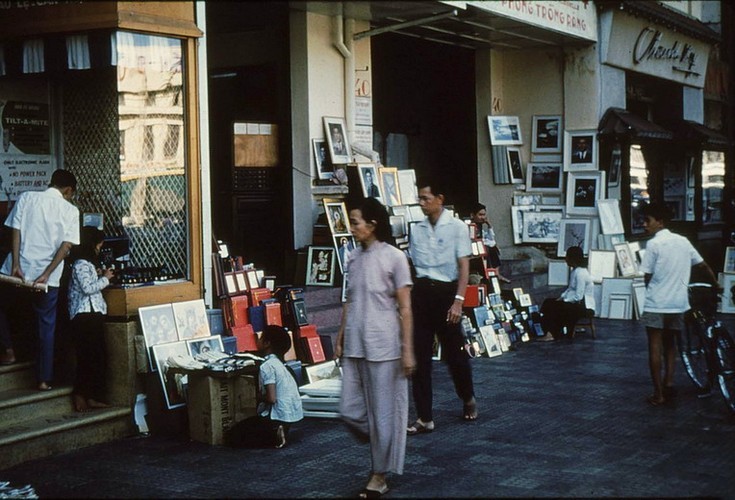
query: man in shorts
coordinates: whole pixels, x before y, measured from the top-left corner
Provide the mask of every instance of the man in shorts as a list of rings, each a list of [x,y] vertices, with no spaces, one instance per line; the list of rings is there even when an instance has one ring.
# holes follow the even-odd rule
[[[671,215],[669,208],[662,204],[653,203],[643,207],[641,212],[644,218],[643,226],[646,232],[653,237],[648,241],[640,269],[644,274],[646,286],[646,295],[643,314],[640,319],[645,326],[648,338],[649,367],[654,389],[654,393],[647,398],[647,402],[653,406],[659,406],[675,396],[673,384],[674,369],[676,360],[676,337],[683,326],[683,313],[689,310],[688,286],[693,268],[700,268],[715,286],[719,286],[713,272],[687,238],[669,231],[665,226]]]

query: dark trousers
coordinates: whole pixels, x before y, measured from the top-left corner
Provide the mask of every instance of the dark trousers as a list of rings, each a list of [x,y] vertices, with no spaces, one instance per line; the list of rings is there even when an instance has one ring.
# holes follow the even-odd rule
[[[585,316],[586,310],[583,301],[575,303],[558,300],[549,298],[544,301],[541,308],[541,324],[544,332],[550,332],[555,339],[563,338],[563,327],[567,327],[567,333],[571,335],[572,331],[579,319]]]
[[[447,364],[457,394],[463,402],[469,402],[474,396],[474,392],[470,359],[464,348],[464,339],[460,324],[447,324],[447,313],[453,302],[457,287],[455,283],[443,283],[417,278],[412,291],[412,302],[414,326],[414,347],[417,365],[416,370],[412,378],[412,389],[417,415],[424,423],[433,419],[432,407],[433,403],[432,378],[432,351],[434,336],[436,335],[441,345],[443,361]]]
[[[106,398],[105,386],[107,369],[106,346],[104,335],[104,314],[96,313],[79,313],[71,320],[71,327],[73,332],[76,355],[76,376],[74,386],[74,393],[80,395],[86,399],[93,399],[99,402],[104,402]]]
[[[31,304],[37,320],[39,345],[38,347],[37,370],[37,378],[39,382],[49,382],[53,380],[54,357],[54,348],[57,308],[57,304],[59,291],[59,287],[48,287],[47,293],[39,292],[33,292],[31,295]]]
[[[227,433],[227,444],[234,447],[249,448],[264,448],[275,447],[277,443],[277,429],[279,425],[283,425],[284,431],[287,437],[290,424],[258,415],[243,420],[234,425]]]

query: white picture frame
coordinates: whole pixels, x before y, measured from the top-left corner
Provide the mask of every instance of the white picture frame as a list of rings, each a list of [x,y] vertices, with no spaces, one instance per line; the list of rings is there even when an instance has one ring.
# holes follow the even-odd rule
[[[533,115],[532,140],[532,146],[531,151],[535,153],[562,153],[562,115]]]
[[[513,206],[524,206],[542,204],[543,202],[543,194],[539,193],[513,193]]]
[[[501,350],[498,337],[495,330],[492,325],[483,325],[478,327],[480,335],[485,345],[485,356],[492,358],[501,355],[503,351]]]
[[[614,245],[614,249],[621,277],[633,277],[638,275],[637,259],[627,242],[619,243]]]
[[[307,264],[305,285],[310,286],[326,286],[331,287],[334,283],[336,252],[333,247],[313,246],[309,246],[307,256]]]
[[[597,207],[597,202],[605,197],[605,172],[601,171],[596,171],[592,172],[571,172],[567,174],[567,195],[566,202],[567,214],[572,215],[596,216],[598,212]]]
[[[562,210],[554,211],[528,211],[523,214],[523,228],[522,239],[524,243],[557,243],[559,239],[561,222],[564,215]]]
[[[346,132],[345,119],[337,117],[328,117],[324,116],[323,120],[326,138],[329,148],[328,148],[332,165],[347,164],[352,162],[351,150]]]
[[[312,139],[312,147],[315,164],[315,174],[318,179],[330,179],[333,174],[333,169],[329,159],[330,157],[328,153],[329,146],[325,139]]]
[[[546,193],[562,192],[563,180],[562,164],[558,163],[527,163],[526,186],[527,191]]]
[[[361,186],[364,197],[372,197],[383,203],[382,191],[381,191],[377,168],[374,164],[359,164],[358,168]]]
[[[378,167],[378,173],[382,194],[384,204],[389,207],[402,205],[400,187],[399,189],[398,170],[396,167]]]
[[[735,273],[735,246],[726,247],[723,265],[723,273]]]
[[[597,170],[598,160],[598,151],[597,130],[575,130],[571,131],[565,131],[564,138],[564,172],[577,172],[582,171]]]
[[[601,305],[600,318],[609,318],[610,310],[610,300],[612,295],[621,296],[632,296],[632,285],[634,280],[630,278],[606,278],[602,280],[601,299]]]
[[[224,350],[224,345],[220,334],[208,337],[191,339],[186,341],[186,345],[189,355],[195,358],[200,354],[211,351],[222,353],[222,357],[226,357]]]
[[[328,224],[332,235],[350,235],[349,215],[344,201],[335,201],[324,199],[323,202]]]
[[[721,273],[722,278],[721,283],[723,290],[721,301],[721,312],[728,314],[735,314],[735,274],[729,274]]]
[[[520,147],[507,147],[506,153],[510,179],[512,184],[524,184],[525,182],[523,175],[523,167],[521,151]]]
[[[585,256],[589,253],[590,245],[590,231],[591,219],[576,218],[566,219],[561,219],[557,251],[557,257],[565,257],[567,248],[571,246],[577,246],[581,248]]]
[[[550,260],[548,262],[548,286],[567,286],[569,277],[569,268],[567,264],[564,260]]]
[[[346,265],[349,259],[351,252],[355,250],[356,246],[354,238],[351,234],[345,234],[343,235],[337,235],[333,236],[333,240],[339,265],[340,271],[344,274],[346,271]]]
[[[607,250],[614,251],[614,243],[620,243],[625,241],[625,236],[622,232],[618,234],[598,234],[598,249],[603,250]]]
[[[176,322],[176,328],[179,340],[184,340],[207,337],[211,336],[206,310],[206,306],[203,299],[197,299],[189,301],[179,302],[171,304]]]
[[[491,116],[487,116],[489,130],[489,134],[491,145],[496,146],[517,146],[523,144],[519,118],[516,116]]]
[[[414,169],[405,169],[403,170],[399,169],[397,173],[398,179],[398,184],[402,205],[415,204],[419,204],[418,195],[418,190],[416,184],[416,174]]]
[[[624,233],[624,228],[618,199],[601,199],[596,202],[600,221],[600,225],[602,234],[619,234]]]
[[[606,278],[612,278],[616,277],[617,271],[617,258],[614,250],[590,250],[588,257],[588,270],[594,283],[601,283]]]
[[[150,371],[156,371],[157,368],[153,346],[161,344],[179,341],[178,333],[176,327],[176,322],[172,305],[168,304],[139,307],[138,312],[145,343],[148,353]]]
[[[632,319],[632,310],[631,306],[632,298],[632,294],[624,294],[612,293],[609,298],[608,313],[607,319]]]
[[[533,211],[534,207],[533,205],[521,205],[517,206],[511,206],[511,219],[513,230],[514,245],[523,243],[523,227],[524,213]]]
[[[185,341],[177,341],[177,342],[155,345],[152,347],[160,380],[162,387],[166,403],[168,409],[174,409],[186,405],[185,393],[188,382],[188,375],[182,374],[174,374],[169,369],[168,359],[173,356],[188,356],[187,346]]]

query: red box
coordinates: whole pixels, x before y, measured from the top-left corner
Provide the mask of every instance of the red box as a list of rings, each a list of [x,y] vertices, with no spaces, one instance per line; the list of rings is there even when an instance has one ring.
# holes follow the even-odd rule
[[[322,362],[326,360],[321,343],[321,339],[318,337],[308,337],[300,339],[307,362],[311,364]]]
[[[281,304],[277,302],[273,302],[265,305],[265,319],[266,325],[274,325],[283,326],[282,318],[281,313]]]
[[[305,338],[315,338],[320,339],[318,334],[316,325],[309,324],[305,325],[299,327],[298,335],[300,339]]]
[[[241,327],[236,327],[231,329],[232,334],[237,338],[237,348],[238,352],[258,351],[256,340],[256,336],[254,331],[252,325],[248,324]]]
[[[260,305],[261,301],[272,298],[272,294],[270,290],[266,288],[255,288],[250,290],[251,303],[253,306]]]
[[[485,285],[468,285],[465,292],[465,298],[463,307],[476,307],[480,305],[484,305],[484,299],[486,296],[487,290]]]
[[[249,324],[248,315],[249,302],[247,296],[243,295],[241,296],[229,297],[229,302],[231,306],[232,321],[231,328],[242,327]]]

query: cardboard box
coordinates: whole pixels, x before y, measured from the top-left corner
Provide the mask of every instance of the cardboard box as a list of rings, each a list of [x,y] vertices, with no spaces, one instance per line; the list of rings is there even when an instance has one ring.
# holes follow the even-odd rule
[[[256,414],[256,401],[257,379],[251,375],[238,375],[234,372],[218,374],[206,372],[201,373],[192,371],[189,375],[188,394],[188,410],[190,439],[214,445],[224,444],[224,437],[227,431],[235,424],[247,418]]]

